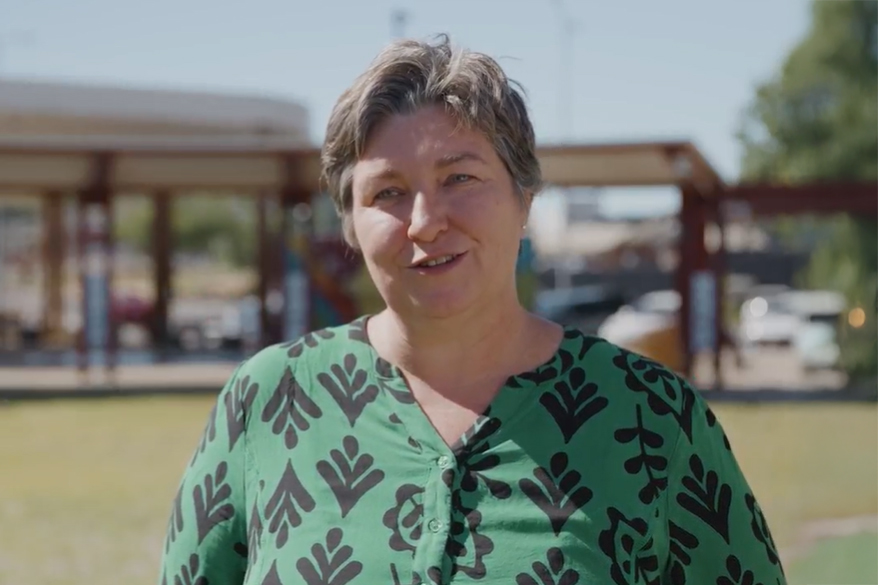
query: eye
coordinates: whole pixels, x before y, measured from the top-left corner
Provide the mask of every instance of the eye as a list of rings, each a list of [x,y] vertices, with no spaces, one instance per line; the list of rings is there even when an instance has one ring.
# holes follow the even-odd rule
[[[401,193],[398,189],[394,188],[389,188],[378,192],[374,197],[374,200],[377,201],[388,199],[401,195]]]
[[[469,182],[475,180],[475,177],[467,174],[456,173],[451,175],[450,175],[446,181],[447,184],[461,184]]]

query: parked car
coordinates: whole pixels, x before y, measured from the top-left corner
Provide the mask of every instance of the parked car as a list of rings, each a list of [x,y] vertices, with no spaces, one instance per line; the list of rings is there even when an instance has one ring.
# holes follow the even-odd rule
[[[840,348],[837,342],[836,327],[828,323],[819,321],[814,321],[803,324],[794,340],[794,346],[797,352],[803,368],[807,370],[835,369],[839,366]]]
[[[738,333],[739,342],[744,349],[752,350],[760,346],[768,345],[785,346],[791,345],[802,321],[801,315],[794,311],[785,292],[770,296],[756,296],[748,299],[741,305]]]
[[[620,293],[602,285],[591,285],[578,287],[543,290],[536,294],[534,305],[535,312],[545,318],[562,324],[576,327],[587,333],[594,333],[599,325],[607,316],[620,308],[624,303],[624,299]]]
[[[678,316],[681,304],[679,294],[672,290],[660,290],[645,294],[628,305],[623,306],[605,320],[598,330],[597,335],[624,348],[654,360],[673,370],[679,371],[683,369],[684,354]]]

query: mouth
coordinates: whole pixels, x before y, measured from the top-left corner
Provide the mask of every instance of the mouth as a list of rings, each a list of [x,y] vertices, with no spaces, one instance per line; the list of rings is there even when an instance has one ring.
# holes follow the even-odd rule
[[[434,268],[450,264],[462,256],[464,254],[448,254],[446,255],[430,258],[423,260],[412,265],[411,267],[417,269]]]

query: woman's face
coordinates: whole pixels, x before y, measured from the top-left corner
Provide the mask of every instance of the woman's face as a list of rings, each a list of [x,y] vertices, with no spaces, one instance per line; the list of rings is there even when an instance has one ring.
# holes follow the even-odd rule
[[[370,273],[388,307],[401,314],[428,317],[446,317],[488,307],[515,297],[515,262],[528,212],[514,189],[512,178],[487,139],[480,132],[464,129],[440,107],[426,107],[412,114],[389,117],[372,132],[364,153],[353,169],[352,227]]]

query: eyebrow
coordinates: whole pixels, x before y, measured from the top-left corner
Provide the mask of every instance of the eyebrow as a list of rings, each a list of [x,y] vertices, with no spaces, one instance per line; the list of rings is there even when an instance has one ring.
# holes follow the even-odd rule
[[[483,163],[485,163],[484,159],[474,152],[466,151],[444,156],[438,159],[435,164],[436,168],[444,168],[463,161],[473,161]]]
[[[434,164],[435,168],[442,169],[463,161],[473,161],[486,164],[484,159],[476,153],[468,151],[456,153],[443,156],[436,160]],[[400,177],[401,173],[393,168],[387,167],[370,177],[373,180],[383,180],[396,179]]]

